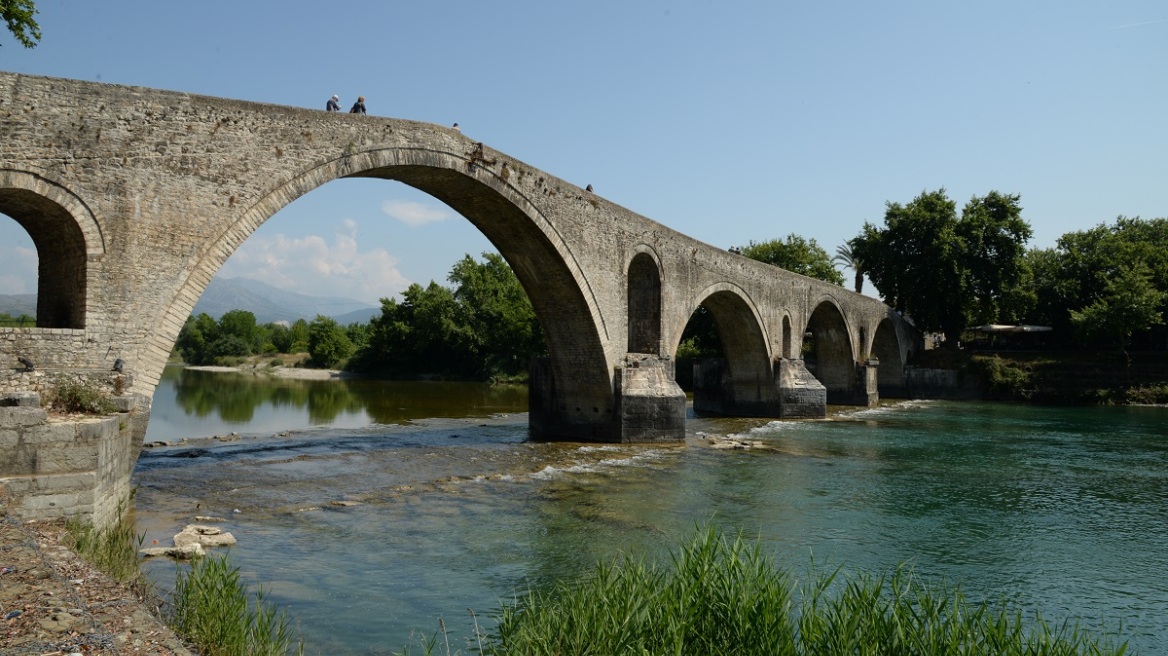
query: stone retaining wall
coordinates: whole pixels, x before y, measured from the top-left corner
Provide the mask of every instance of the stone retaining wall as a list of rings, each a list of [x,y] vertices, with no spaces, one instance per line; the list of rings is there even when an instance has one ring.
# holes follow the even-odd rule
[[[115,399],[122,411],[106,416],[73,415],[65,417],[52,417],[41,407],[39,394],[32,392],[0,394],[0,484],[6,487],[13,499],[13,511],[24,520],[79,516],[92,520],[95,526],[104,527],[113,523],[129,501],[130,477],[140,442],[135,436],[144,424],[135,413],[136,401],[132,396]]]

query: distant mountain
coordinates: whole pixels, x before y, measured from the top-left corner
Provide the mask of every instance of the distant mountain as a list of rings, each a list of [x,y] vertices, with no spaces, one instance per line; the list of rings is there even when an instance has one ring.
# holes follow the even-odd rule
[[[217,319],[228,311],[240,309],[251,311],[259,324],[281,321],[294,322],[299,319],[310,321],[318,315],[330,316],[344,326],[352,323],[367,323],[372,317],[380,315],[380,307],[365,302],[347,298],[316,296],[283,290],[253,279],[215,277],[194,307],[193,314],[205,313]],[[24,314],[36,316],[36,294],[0,295],[0,312],[15,317]]]
[[[23,314],[34,316],[36,315],[36,294],[16,294],[12,295],[4,294],[0,294],[0,313],[7,314],[13,317],[17,317]]]
[[[368,321],[369,317],[380,313],[380,309],[365,302],[347,298],[316,296],[283,290],[253,279],[243,278],[223,278],[215,277],[211,282],[193,309],[193,314],[205,313],[217,319],[229,311],[239,309],[251,311],[259,324],[281,321],[294,322],[299,319],[311,320],[320,315],[336,318],[342,325],[358,321]],[[351,316],[361,318],[347,319]]]

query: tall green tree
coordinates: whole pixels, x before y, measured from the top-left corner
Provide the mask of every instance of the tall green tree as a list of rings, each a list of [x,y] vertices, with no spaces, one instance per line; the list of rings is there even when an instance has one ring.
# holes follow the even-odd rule
[[[311,360],[316,366],[324,368],[334,368],[344,363],[353,353],[355,349],[344,328],[334,318],[318,315],[308,325],[308,351]]]
[[[981,198],[975,197],[966,204],[959,220],[954,202],[942,190],[923,192],[907,204],[887,202],[883,227],[866,223],[860,235],[850,241],[853,256],[864,262],[866,272],[886,303],[910,316],[920,330],[944,332],[948,344],[956,345],[961,333],[971,321],[982,322],[997,320],[1004,294],[1018,285],[1024,271],[1025,244],[1032,234],[1029,226],[1021,217],[1020,197],[994,191]]]
[[[1088,338],[1098,338],[1126,352],[1133,333],[1163,323],[1163,317],[1160,308],[1168,298],[1168,293],[1158,290],[1153,284],[1151,271],[1141,261],[1135,264],[1123,263],[1116,275],[1105,282],[1103,291],[1091,304],[1080,310],[1070,310],[1071,319],[1076,328]]]
[[[744,256],[800,274],[842,286],[844,282],[843,276],[835,267],[830,256],[814,239],[808,240],[792,232],[783,240],[776,239],[759,243],[752,241],[739,252]]]
[[[33,0],[0,0],[0,15],[4,20],[8,29],[12,34],[24,47],[29,48],[35,47],[42,36],[39,26],[33,16],[38,13]]]
[[[355,366],[364,370],[381,372],[393,376],[410,376],[429,374],[472,380],[525,375],[531,355],[546,352],[543,335],[527,295],[505,260],[497,254],[484,253],[482,263],[468,255],[454,265],[448,279],[456,286],[452,289],[431,282],[426,288],[415,284],[403,292],[401,301],[382,299],[382,313],[370,323],[366,345],[355,359]]]
[[[1150,344],[1163,344],[1166,334],[1164,317],[1168,315],[1168,296],[1156,296],[1155,292],[1168,294],[1168,218],[1145,220],[1120,216],[1113,225],[1102,224],[1086,230],[1066,233],[1060,237],[1055,248],[1028,254],[1028,260],[1034,273],[1035,308],[1032,316],[1034,320],[1052,325],[1065,342],[1072,336],[1081,345],[1114,346],[1138,333]],[[1136,311],[1136,306],[1160,298],[1154,312]],[[1115,304],[1122,302],[1134,303],[1129,314],[1123,314]],[[1119,326],[1104,327],[1111,322],[1130,326],[1130,333]]]

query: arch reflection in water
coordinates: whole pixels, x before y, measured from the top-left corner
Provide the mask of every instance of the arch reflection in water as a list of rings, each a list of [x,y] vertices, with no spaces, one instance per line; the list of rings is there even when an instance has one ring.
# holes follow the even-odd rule
[[[169,441],[190,437],[205,437],[243,429],[250,434],[296,430],[314,427],[357,428],[373,424],[398,424],[424,418],[443,417],[457,418],[523,412],[527,409],[527,386],[445,381],[387,381],[363,379],[302,380],[261,375],[192,369],[168,365],[155,393],[146,441]]]

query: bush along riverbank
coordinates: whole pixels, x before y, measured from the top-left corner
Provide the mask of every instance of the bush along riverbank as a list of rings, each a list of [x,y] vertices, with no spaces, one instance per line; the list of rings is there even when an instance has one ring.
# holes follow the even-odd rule
[[[940,349],[919,353],[910,366],[919,370],[945,371],[952,373],[948,380],[955,381],[951,390],[940,386],[927,389],[912,389],[913,398],[976,398],[986,400],[1071,405],[1119,405],[1134,404],[1157,405],[1168,404],[1168,352],[1147,352],[1139,353],[1105,352],[1100,353],[1021,351],[989,352]]]
[[[496,631],[467,640],[469,654],[570,654],[683,654],[792,655],[867,654],[928,656],[934,654],[999,655],[1123,655],[1127,646],[1110,636],[1095,636],[1071,622],[1054,623],[1009,608],[968,600],[959,589],[930,585],[903,567],[886,576],[860,575],[845,578],[839,570],[812,572],[810,581],[800,584],[763,554],[758,544],[726,536],[708,526],[672,556],[672,567],[662,568],[629,558],[598,566],[592,575],[576,582],[560,582],[549,590],[532,592],[502,609]],[[444,629],[400,653],[451,654],[450,641]]]

